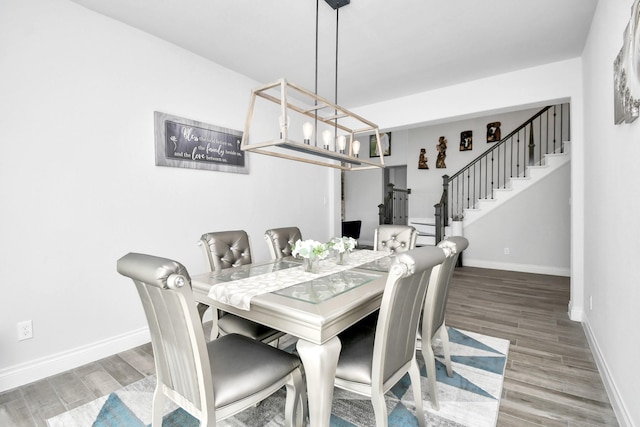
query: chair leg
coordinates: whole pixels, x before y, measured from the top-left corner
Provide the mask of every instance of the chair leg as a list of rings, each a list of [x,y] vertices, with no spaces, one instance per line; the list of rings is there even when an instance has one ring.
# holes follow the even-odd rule
[[[285,427],[300,427],[304,425],[304,421],[306,417],[306,397],[302,374],[300,369],[297,369],[291,373],[290,379],[286,386],[285,417]]]
[[[376,427],[388,427],[388,418],[384,394],[381,390],[372,390],[372,394],[371,399],[374,411],[375,418],[376,422]]]
[[[439,404],[437,390],[436,379],[436,375],[435,356],[432,347],[430,343],[426,343],[426,346],[423,340],[422,350],[423,358],[427,369],[427,373],[429,386],[429,391],[431,399],[432,406],[435,410],[439,410]]]
[[[161,389],[161,385],[158,383],[156,386],[153,397],[152,410],[152,420],[151,427],[162,427],[163,416],[165,397]]]
[[[421,378],[419,368],[417,361],[414,356],[409,372],[413,393],[416,410],[416,416],[418,423],[420,427],[425,427],[425,419],[423,407],[423,399],[421,389]]]
[[[453,377],[453,373],[452,369],[450,353],[450,348],[448,336],[448,331],[444,322],[439,331],[440,336],[444,354],[446,370],[449,377]]]

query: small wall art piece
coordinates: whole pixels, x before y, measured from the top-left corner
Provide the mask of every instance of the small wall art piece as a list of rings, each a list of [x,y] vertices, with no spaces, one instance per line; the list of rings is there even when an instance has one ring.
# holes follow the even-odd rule
[[[630,123],[636,120],[640,114],[640,71],[640,0],[635,0],[631,8],[631,17],[623,33],[623,44],[621,49],[615,59],[613,64],[614,84],[614,124]]]
[[[436,145],[437,151],[438,153],[436,161],[436,168],[446,168],[445,160],[446,158],[447,140],[444,136],[440,136],[439,139],[438,143]]]
[[[487,124],[487,143],[496,142],[500,141],[501,139],[501,132],[500,128],[501,124],[500,122],[492,122]]]
[[[465,131],[461,132],[460,145],[460,151],[465,151],[472,150],[472,130],[467,130],[469,131]]]
[[[418,169],[429,169],[427,162],[428,160],[426,154],[426,149],[421,147],[420,151],[418,165]]]
[[[248,163],[245,154],[240,148],[242,137],[242,132],[199,122],[155,111],[154,115],[155,132],[156,165],[239,173],[249,173]]]
[[[383,152],[383,156],[391,156],[391,132],[379,132],[380,140],[380,144]],[[380,157],[380,153],[378,153],[378,149],[377,147],[375,135],[370,135],[370,158],[376,157]]]

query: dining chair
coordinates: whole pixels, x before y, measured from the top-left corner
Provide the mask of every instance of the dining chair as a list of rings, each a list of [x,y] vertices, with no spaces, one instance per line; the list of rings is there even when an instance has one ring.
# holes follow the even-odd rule
[[[419,368],[417,363],[415,346],[418,324],[432,268],[441,263],[445,258],[442,250],[432,246],[427,246],[397,255],[397,262],[391,266],[383,293],[376,328],[356,324],[339,335],[342,346],[336,371],[335,386],[370,398],[372,402],[377,426],[388,426],[388,421],[384,394],[409,372],[416,409],[416,417],[420,426],[425,426]]]
[[[117,260],[117,272],[132,279],[138,291],[146,316],[150,332],[156,370],[157,384],[153,395],[152,414],[152,427],[161,427],[166,399],[170,400],[199,420],[201,426],[214,426],[217,422],[255,405],[282,388],[286,387],[285,422],[287,426],[301,426],[304,417],[305,393],[301,363],[298,357],[260,342],[238,334],[230,334],[205,343],[203,327],[199,319],[192,293],[190,276],[183,265],[173,260],[137,253],[130,253]]]
[[[302,236],[298,227],[286,227],[282,228],[275,228],[266,230],[264,237],[268,245],[271,257],[274,260],[290,256],[292,252],[292,247],[297,240],[302,240]]]
[[[446,256],[444,262],[433,269],[429,280],[429,284],[425,299],[421,324],[416,342],[416,348],[421,351],[427,371],[430,397],[432,406],[435,410],[439,410],[439,403],[437,390],[435,357],[432,345],[434,337],[439,337],[442,345],[447,374],[450,378],[454,375],[451,364],[449,340],[445,320],[445,316],[450,282],[459,256],[468,246],[468,240],[460,236],[452,236],[438,243],[437,247],[443,250]]]
[[[231,231],[210,232],[202,235],[198,243],[202,249],[203,254],[210,271],[215,272],[228,268],[252,263],[249,238],[245,230],[233,230]],[[236,333],[267,343],[276,341],[285,333],[221,310],[215,310],[217,314],[218,335],[221,336]],[[201,318],[208,307],[206,304],[198,303],[198,309]],[[215,329],[213,327],[211,339],[215,339]]]
[[[379,251],[386,251],[394,253],[400,253],[415,249],[418,234],[416,229],[412,226],[404,225],[379,225],[374,232],[374,250]]]

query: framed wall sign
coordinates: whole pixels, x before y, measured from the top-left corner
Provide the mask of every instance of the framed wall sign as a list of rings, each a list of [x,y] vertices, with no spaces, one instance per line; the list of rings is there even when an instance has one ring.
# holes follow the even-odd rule
[[[154,115],[155,137],[156,165],[238,173],[249,173],[246,153],[240,149],[242,137],[242,132],[175,116],[155,111]]]

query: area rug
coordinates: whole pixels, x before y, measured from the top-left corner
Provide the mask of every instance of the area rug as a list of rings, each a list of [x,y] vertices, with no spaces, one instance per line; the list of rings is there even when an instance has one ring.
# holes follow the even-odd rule
[[[440,346],[436,347],[437,382],[440,410],[436,411],[431,407],[426,371],[419,355],[418,359],[421,367],[422,381],[421,385],[427,426],[468,427],[492,427],[496,425],[509,344],[506,340],[450,328],[449,333],[454,374],[452,378],[447,377]],[[111,394],[47,420],[49,427],[95,426],[100,427],[145,427],[151,424],[152,395],[155,385],[155,376],[150,376]],[[375,426],[373,408],[369,399],[335,388],[331,420],[331,427]],[[280,390],[262,403],[218,424],[222,426],[237,427],[284,426],[284,390]],[[405,427],[417,425],[409,377],[405,376],[385,397],[389,419],[389,426]],[[181,409],[167,404],[163,427],[196,427],[200,423]]]

